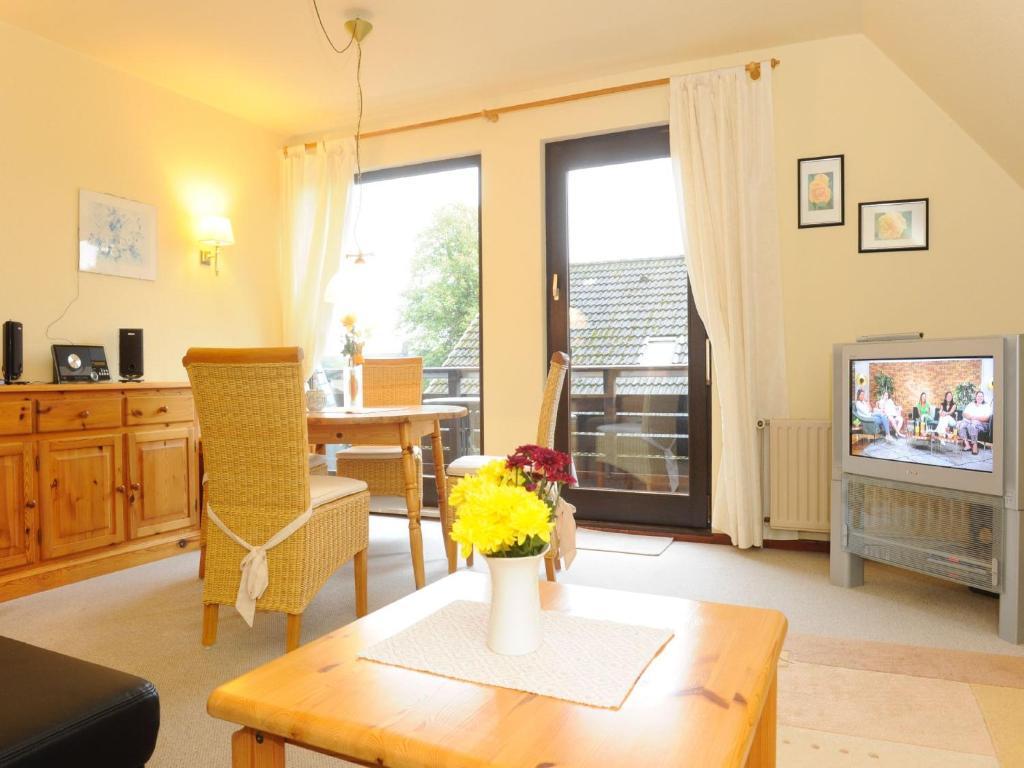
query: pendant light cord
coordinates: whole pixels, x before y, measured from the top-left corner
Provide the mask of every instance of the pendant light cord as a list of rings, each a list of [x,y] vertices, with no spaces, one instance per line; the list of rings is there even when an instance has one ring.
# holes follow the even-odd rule
[[[312,0],[313,5],[318,22],[324,36],[335,53],[345,53],[352,45],[355,40],[356,33],[356,29],[355,25],[353,26],[352,35],[348,43],[345,47],[340,49],[335,46],[325,26],[320,13],[317,0]]]
[[[327,30],[320,13],[317,0],[312,0],[316,17],[323,35],[334,52],[338,54],[346,53],[355,43],[356,49],[356,67],[357,119],[354,139],[355,145],[355,173],[354,178],[358,187],[361,177],[361,141],[360,136],[364,110],[364,97],[361,77],[362,57],[362,50],[361,41],[356,35],[358,24],[352,24],[352,32],[349,42],[342,48],[338,48],[333,42]],[[356,190],[356,197],[354,203],[353,228],[353,237],[357,255],[362,253],[358,235],[361,212],[361,202],[362,194],[361,190]]]

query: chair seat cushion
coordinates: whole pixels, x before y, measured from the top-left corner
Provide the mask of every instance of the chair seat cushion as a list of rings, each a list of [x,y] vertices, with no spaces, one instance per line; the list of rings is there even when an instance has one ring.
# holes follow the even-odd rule
[[[0,764],[8,768],[22,768],[50,766],[104,766],[108,768],[138,768],[149,760],[155,747],[159,725],[159,697],[153,684],[141,678],[13,640],[0,637],[0,677],[3,693],[0,697]]]
[[[402,455],[402,451],[400,446],[382,446],[354,445],[343,449],[339,449],[336,454],[338,459],[400,459]],[[419,446],[414,446],[413,449],[418,455],[420,451]]]
[[[363,481],[345,477],[321,475],[311,475],[309,478],[311,506],[315,508],[341,498],[359,493],[367,490],[368,486]]]
[[[446,471],[448,476],[455,477],[461,477],[474,474],[483,466],[495,460],[503,460],[507,457],[501,456],[467,455],[458,458],[449,465]]]

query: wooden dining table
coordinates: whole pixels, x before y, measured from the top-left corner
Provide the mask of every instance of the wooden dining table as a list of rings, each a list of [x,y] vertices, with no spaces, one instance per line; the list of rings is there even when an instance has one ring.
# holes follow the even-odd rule
[[[675,634],[647,667],[620,709],[597,708],[516,690],[472,683],[362,659],[360,652],[418,622],[455,600],[487,601],[490,581],[482,574],[461,570],[215,689],[206,705],[210,715],[242,726],[232,738],[233,768],[284,768],[286,743],[339,757],[361,765],[391,768],[521,768],[528,766],[627,768],[634,766],[699,766],[703,768],[770,768],[776,764],[776,727],[777,667],[788,623],[779,611],[590,587],[540,582],[543,609],[630,624],[671,628]]]
[[[412,406],[349,409],[334,407],[309,412],[307,419],[308,439],[323,454],[328,444],[341,444],[400,447],[402,452],[403,478],[408,517],[415,586],[418,590],[425,585],[425,570],[421,523],[421,503],[418,474],[414,451],[423,437],[431,436],[439,507],[442,521],[446,520],[448,507],[441,427],[441,421],[460,419],[468,414],[467,408],[456,405],[426,405]],[[448,530],[442,525],[444,543],[449,573],[456,571],[456,548]]]

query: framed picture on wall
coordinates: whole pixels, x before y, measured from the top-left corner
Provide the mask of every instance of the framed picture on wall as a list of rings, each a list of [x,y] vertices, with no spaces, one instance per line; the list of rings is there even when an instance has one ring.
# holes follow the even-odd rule
[[[927,250],[929,230],[928,217],[929,198],[859,203],[859,253],[911,250]]]
[[[834,155],[798,159],[798,228],[837,226],[845,225],[844,155]]]
[[[79,271],[148,280],[156,280],[156,206],[97,192],[81,189],[79,203]]]

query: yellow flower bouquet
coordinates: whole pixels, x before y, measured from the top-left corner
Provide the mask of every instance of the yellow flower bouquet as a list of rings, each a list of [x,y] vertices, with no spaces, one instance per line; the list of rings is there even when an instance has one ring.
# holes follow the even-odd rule
[[[457,515],[451,531],[451,539],[461,545],[463,556],[468,556],[474,547],[485,556],[502,558],[531,557],[543,552],[551,540],[551,533],[555,520],[554,509],[563,486],[575,482],[570,470],[570,457],[563,453],[533,445],[522,446],[506,459],[493,461],[483,466],[476,474],[462,478],[453,489],[449,501]]]
[[[525,445],[505,459],[487,463],[476,474],[462,478],[451,491],[449,502],[457,511],[450,535],[467,557],[475,547],[483,554],[491,577],[491,603],[487,634],[487,646],[493,652],[506,655],[520,655],[533,652],[541,645],[541,632],[538,566],[550,543],[555,519],[555,509],[563,486],[575,483],[570,457],[563,453],[535,445]]]

